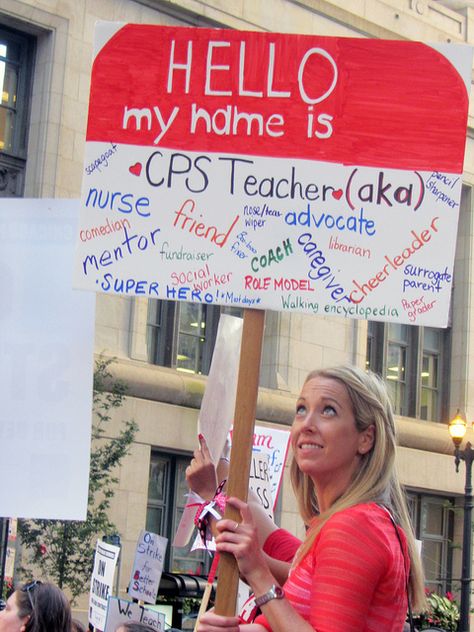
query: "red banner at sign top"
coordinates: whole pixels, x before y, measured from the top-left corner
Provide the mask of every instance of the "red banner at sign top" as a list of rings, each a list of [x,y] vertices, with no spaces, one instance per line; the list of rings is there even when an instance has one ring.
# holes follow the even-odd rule
[[[462,173],[468,108],[468,95],[462,77],[448,59],[430,46],[417,42],[325,37],[147,25],[126,25],[114,34],[97,55],[93,66],[87,136],[87,141],[102,141],[198,152],[214,152],[296,158],[365,166]]]

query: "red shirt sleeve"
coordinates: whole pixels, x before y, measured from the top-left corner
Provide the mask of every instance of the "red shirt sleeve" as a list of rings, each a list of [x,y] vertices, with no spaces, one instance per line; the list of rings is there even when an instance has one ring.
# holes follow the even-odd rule
[[[280,528],[272,532],[267,538],[263,546],[264,552],[274,559],[290,563],[293,561],[297,550],[301,544],[300,540],[284,529]]]

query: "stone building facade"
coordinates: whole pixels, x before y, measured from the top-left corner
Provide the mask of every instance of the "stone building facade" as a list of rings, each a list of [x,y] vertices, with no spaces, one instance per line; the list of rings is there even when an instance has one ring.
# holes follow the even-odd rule
[[[0,67],[8,70],[0,106],[0,196],[76,198],[80,195],[95,21],[99,20],[345,36],[474,44],[474,9],[466,2],[421,0],[119,0],[2,0],[0,7]],[[459,407],[470,420],[474,415],[474,376],[470,364],[471,326],[473,270],[473,223],[474,148],[472,105],[467,138],[450,328],[440,330],[290,313],[267,312],[257,412],[258,424],[279,428],[291,425],[295,396],[307,372],[314,368],[348,362],[375,369],[387,378],[395,400],[400,446],[397,465],[409,495],[418,537],[422,540],[428,586],[441,591],[457,588],[460,574],[460,552],[456,546],[462,542],[462,516],[463,474],[455,472],[447,423]],[[110,513],[120,532],[123,547],[121,589],[126,586],[137,535],[145,527],[171,537],[184,499],[183,473],[196,442],[196,424],[219,314],[218,308],[98,294],[95,350],[116,359],[113,371],[129,385],[128,397],[121,415],[134,418],[141,429],[118,474],[120,480]],[[285,473],[277,515],[283,526],[300,535],[303,529]],[[167,558],[167,570],[205,571],[205,563],[182,551]],[[200,335],[191,329],[192,323],[201,323]]]

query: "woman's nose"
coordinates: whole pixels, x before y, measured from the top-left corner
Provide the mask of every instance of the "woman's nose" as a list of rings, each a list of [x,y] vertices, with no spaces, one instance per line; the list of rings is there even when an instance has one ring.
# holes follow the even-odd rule
[[[313,430],[316,428],[317,424],[317,419],[315,414],[311,412],[308,412],[304,418],[302,422],[302,424],[304,428],[309,430]]]

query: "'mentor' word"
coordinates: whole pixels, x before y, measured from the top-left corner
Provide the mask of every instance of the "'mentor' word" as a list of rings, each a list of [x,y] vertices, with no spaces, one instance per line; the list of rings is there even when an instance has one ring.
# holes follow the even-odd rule
[[[152,246],[156,246],[156,234],[160,232],[160,228],[150,231],[149,236],[135,234],[129,235],[126,227],[123,226],[125,237],[121,244],[112,250],[104,250],[97,258],[96,255],[87,255],[83,261],[83,271],[86,276],[88,273],[88,267],[92,266],[97,270],[101,267],[109,266],[114,262],[121,260],[126,254],[130,255],[135,254],[132,244],[136,246],[140,252],[147,251],[151,241]],[[126,247],[126,251],[122,249],[122,246]]]

